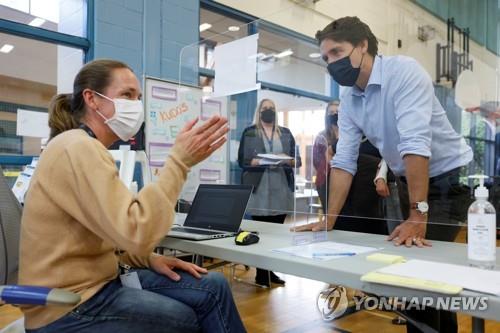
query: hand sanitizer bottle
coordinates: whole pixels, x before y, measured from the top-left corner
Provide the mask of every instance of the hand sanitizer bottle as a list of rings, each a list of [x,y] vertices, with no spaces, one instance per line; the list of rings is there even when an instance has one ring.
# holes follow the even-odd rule
[[[496,261],[496,213],[493,205],[487,201],[489,195],[488,190],[484,185],[484,179],[489,177],[479,175],[477,176],[470,176],[470,178],[476,178],[480,180],[480,186],[475,191],[475,201],[470,205],[468,212],[468,259],[471,266],[487,269],[493,269]]]

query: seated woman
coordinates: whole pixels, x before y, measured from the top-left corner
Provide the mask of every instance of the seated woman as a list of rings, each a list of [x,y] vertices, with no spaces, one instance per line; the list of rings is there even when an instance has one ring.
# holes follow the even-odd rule
[[[80,294],[82,301],[77,307],[23,307],[27,332],[241,332],[245,331],[226,281],[220,274],[208,273],[201,267],[172,258],[151,254],[153,249],[168,232],[175,218],[174,207],[190,168],[206,158],[223,144],[228,130],[226,119],[215,117],[198,127],[194,127],[197,120],[190,121],[179,134],[157,181],[146,186],[134,196],[121,181],[114,160],[106,148],[119,139],[126,141],[136,133],[142,124],[144,116],[139,82],[130,68],[121,62],[110,60],[97,60],[84,65],[74,80],[73,94],[61,94],[54,97],[49,109],[50,141],[40,158],[27,195],[22,221],[19,282],[25,284],[61,288]]]
[[[262,99],[255,112],[254,124],[244,129],[240,142],[238,153],[238,162],[243,171],[242,176],[242,183],[253,185],[254,189],[247,211],[251,216],[252,220],[283,224],[288,213],[293,211],[295,185],[294,174],[295,168],[301,167],[301,160],[296,150],[295,140],[290,130],[277,124],[276,106],[271,99]],[[257,268],[255,280],[257,284],[269,287],[271,282],[284,286],[285,282],[274,273],[263,269]],[[292,158],[283,160],[277,165],[265,164],[262,154],[269,154],[282,155],[286,158]]]

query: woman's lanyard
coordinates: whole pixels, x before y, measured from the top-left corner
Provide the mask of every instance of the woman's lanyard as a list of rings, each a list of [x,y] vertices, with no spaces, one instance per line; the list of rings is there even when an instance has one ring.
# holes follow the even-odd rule
[[[263,129],[264,135],[269,145],[270,151],[271,154],[273,151],[273,144],[275,128],[275,125],[273,125],[272,133],[271,138],[268,137],[266,132],[264,128]]]
[[[95,134],[92,130],[91,128],[84,124],[81,124],[79,127],[79,128],[84,130],[90,137],[97,139],[97,138]]]
[[[121,256],[126,252],[118,248],[115,248],[115,254],[118,258],[118,275],[120,275],[120,279],[123,286],[139,289],[142,289],[139,279],[136,272],[130,272],[131,266],[121,262]],[[84,130],[90,137],[97,139],[95,134],[90,127],[84,124],[80,124],[79,128]]]

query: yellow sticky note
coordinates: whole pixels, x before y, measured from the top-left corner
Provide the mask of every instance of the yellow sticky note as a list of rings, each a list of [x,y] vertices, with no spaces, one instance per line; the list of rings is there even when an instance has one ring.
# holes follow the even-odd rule
[[[368,255],[366,258],[368,261],[379,262],[379,263],[392,264],[401,263],[406,261],[404,257],[403,256],[386,254],[380,253],[373,253],[375,254]]]
[[[376,283],[420,290],[437,292],[445,294],[454,295],[460,293],[463,289],[462,287],[445,283],[433,281],[414,278],[386,274],[375,272],[371,272],[366,274],[361,277],[361,281],[368,282]]]

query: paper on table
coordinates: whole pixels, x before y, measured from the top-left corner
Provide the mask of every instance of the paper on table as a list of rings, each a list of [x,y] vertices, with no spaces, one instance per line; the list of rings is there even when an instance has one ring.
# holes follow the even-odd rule
[[[387,274],[427,280],[457,285],[470,290],[490,294],[500,295],[500,271],[487,270],[466,266],[418,260],[414,259],[405,263],[392,265],[377,270],[377,272]]]
[[[276,154],[259,154],[257,155],[260,159],[261,158],[269,160],[281,161],[286,160],[291,160],[294,158],[283,154],[278,155]]]
[[[305,258],[325,261],[328,260],[370,252],[378,250],[377,248],[360,246],[342,243],[328,241],[326,242],[320,242],[277,249],[273,249],[272,251]]]

